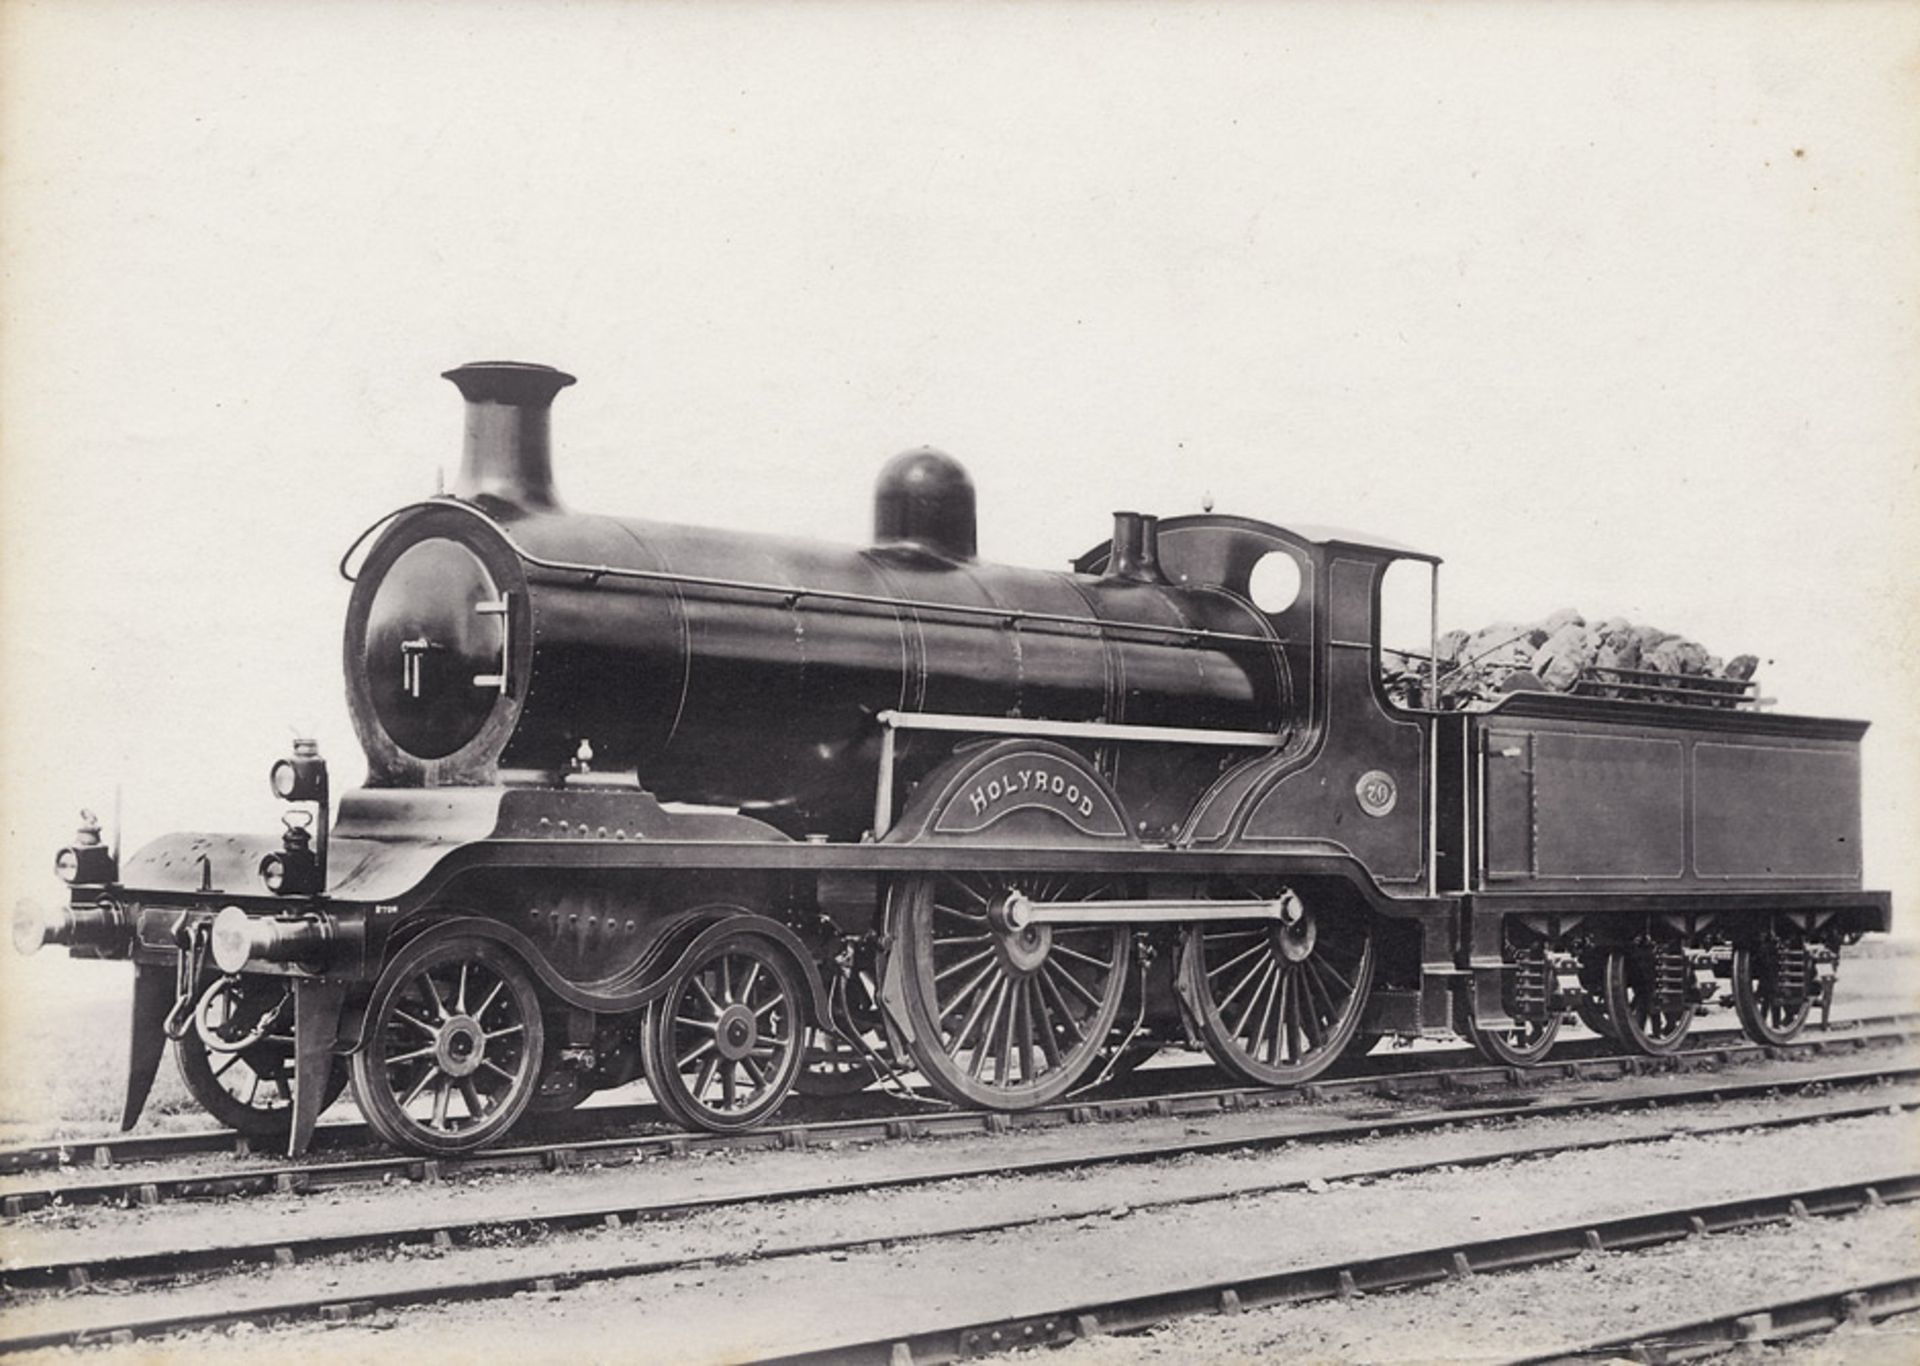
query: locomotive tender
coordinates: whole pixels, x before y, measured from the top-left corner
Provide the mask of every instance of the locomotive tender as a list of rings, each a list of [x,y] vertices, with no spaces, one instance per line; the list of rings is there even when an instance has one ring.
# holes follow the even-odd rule
[[[487,362],[448,372],[467,403],[463,462],[452,492],[391,512],[352,551],[343,669],[369,781],[333,809],[325,763],[309,741],[272,768],[272,788],[290,807],[281,835],[173,833],[119,861],[90,818],[57,862],[68,904],[15,920],[16,946],[134,962],[135,988],[125,1126],[137,1121],[169,1038],[193,1095],[226,1126],[306,1147],[317,1115],[347,1085],[379,1134],[416,1152],[461,1152],[498,1140],[524,1116],[645,1075],[663,1110],[689,1126],[732,1131],[764,1121],[790,1093],[916,1071],[954,1102],[1009,1109],[1041,1104],[1133,1065],[1162,1043],[1199,1042],[1233,1076],[1259,1085],[1303,1082],[1374,1037],[1465,1034],[1492,1058],[1520,1066],[1544,1056],[1569,1009],[1631,1050],[1671,1052],[1701,1005],[1729,996],[1754,1038],[1790,1039],[1830,983],[1841,945],[1889,924],[1890,895],[1861,889],[1859,742],[1865,723],[1770,714],[1657,681],[1595,697],[1517,691],[1485,711],[1441,711],[1437,660],[1411,695],[1387,690],[1378,619],[1382,576],[1394,561],[1438,559],[1375,539],[1306,534],[1242,517],[1116,514],[1114,536],[1057,573],[990,565],[976,558],[973,486],[956,461],[929,449],[896,456],[878,481],[874,544],[860,548],[565,512],[552,489],[548,414],[569,376],[545,366]]]

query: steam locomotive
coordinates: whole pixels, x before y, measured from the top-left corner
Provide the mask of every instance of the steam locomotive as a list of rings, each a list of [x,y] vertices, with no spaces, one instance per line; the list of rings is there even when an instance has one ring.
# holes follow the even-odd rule
[[[1543,1058],[1568,1013],[1640,1053],[1672,1052],[1700,1008],[1729,998],[1753,1038],[1791,1039],[1831,983],[1841,946],[1890,922],[1890,895],[1861,889],[1859,749],[1865,723],[1781,715],[1658,680],[1588,696],[1517,691],[1485,711],[1442,710],[1439,665],[1390,692],[1378,621],[1388,566],[1437,558],[1374,538],[1293,530],[1240,516],[1116,514],[1113,535],[1058,573],[987,564],[976,556],[974,487],[959,463],[930,448],[899,455],[880,472],[871,546],[853,547],[567,512],[551,483],[550,406],[573,377],[539,364],[483,363],[448,372],[466,402],[463,461],[452,492],[392,511],[351,549],[343,671],[369,779],[333,805],[326,762],[306,740],[270,771],[288,815],[279,835],[173,833],[120,860],[91,819],[56,861],[68,902],[15,920],[16,946],[133,962],[136,986],[124,1125],[137,1122],[168,1040],[193,1095],[225,1126],[304,1150],[318,1114],[348,1086],[375,1131],[407,1150],[451,1154],[496,1142],[523,1119],[644,1075],[662,1110],[686,1126],[729,1132],[764,1122],[794,1090],[842,1089],[915,1072],[950,1101],[1005,1110],[1036,1106],[1114,1076],[1165,1044],[1197,1044],[1245,1083],[1294,1085],[1380,1036],[1463,1036],[1510,1066]]]

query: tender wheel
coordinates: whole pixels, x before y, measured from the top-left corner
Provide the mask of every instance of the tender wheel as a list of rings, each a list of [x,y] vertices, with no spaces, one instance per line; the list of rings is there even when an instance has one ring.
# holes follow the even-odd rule
[[[454,1153],[474,1150],[500,1138],[518,1121],[534,1098],[540,1076],[544,1034],[540,1003],[531,979],[519,960],[497,942],[475,935],[459,934],[419,939],[401,951],[380,975],[370,1002],[364,1045],[352,1060],[355,1098],[372,1127],[392,1144],[424,1153]]]
[[[1038,902],[1097,899],[1111,884],[1079,879],[940,874],[907,878],[894,887],[889,913],[905,1008],[914,1032],[910,1047],[917,1067],[942,1094],[959,1103],[1003,1110],[1023,1109],[1057,1099],[1089,1072],[1109,1037],[1126,984],[1130,939],[1124,926],[1031,924],[1014,929],[1005,912],[1015,890]]]
[[[210,983],[195,1008],[191,1030],[175,1043],[176,1065],[193,1098],[224,1127],[256,1139],[285,1139],[292,1124],[294,1061],[294,1001],[289,984],[273,979],[222,977]],[[323,1108],[337,1100],[347,1084],[348,1068],[345,1060],[335,1058],[324,1095]]]
[[[1791,1041],[1804,1029],[1813,1005],[1810,966],[1802,966],[1807,958],[1805,947],[1797,945],[1779,945],[1769,952],[1742,946],[1734,950],[1732,969],[1734,1004],[1744,1032],[1755,1042],[1765,1045],[1783,1045]],[[1788,988],[1797,973],[1800,988],[1797,994]]]
[[[738,1132],[766,1120],[783,1103],[804,1063],[807,1009],[801,977],[785,951],[763,936],[744,930],[721,939],[677,967],[666,993],[649,1007],[643,1031],[646,1077],[659,1106],[683,1126],[715,1132]]]
[[[1617,1041],[1636,1052],[1657,1056],[1673,1054],[1681,1049],[1696,1009],[1690,1004],[1678,1009],[1663,1009],[1654,1003],[1653,983],[1644,957],[1624,947],[1609,951],[1605,966],[1605,992],[1607,1016]]]
[[[1314,1078],[1339,1058],[1357,1032],[1370,992],[1375,960],[1373,940],[1362,915],[1318,912],[1291,892],[1285,892],[1284,920],[1253,923],[1227,921],[1191,924],[1184,936],[1181,975],[1207,1050],[1219,1066],[1242,1081],[1271,1086],[1297,1084]]]
[[[1483,1030],[1468,1020],[1469,1041],[1486,1059],[1498,1065],[1514,1067],[1528,1067],[1538,1064],[1547,1056],[1556,1041],[1561,1025],[1561,1015],[1553,1011],[1545,1021],[1520,1024],[1508,1029]]]

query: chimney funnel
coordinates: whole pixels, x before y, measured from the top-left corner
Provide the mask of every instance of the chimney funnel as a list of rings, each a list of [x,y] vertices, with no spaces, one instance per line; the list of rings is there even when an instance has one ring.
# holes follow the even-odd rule
[[[1168,584],[1167,579],[1159,563],[1157,535],[1158,520],[1156,516],[1119,510],[1114,515],[1114,529],[1106,574],[1107,578],[1146,584]]]
[[[466,501],[492,500],[522,511],[553,512],[561,510],[552,482],[550,439],[550,407],[559,390],[575,383],[575,377],[548,366],[515,362],[486,362],[463,365],[442,375],[458,387],[467,405],[461,467],[450,492]]]

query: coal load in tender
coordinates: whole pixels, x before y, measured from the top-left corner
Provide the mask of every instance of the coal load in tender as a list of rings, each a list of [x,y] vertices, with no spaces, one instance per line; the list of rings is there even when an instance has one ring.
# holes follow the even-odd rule
[[[1696,642],[1657,627],[1637,625],[1617,617],[1591,625],[1574,609],[1562,609],[1534,623],[1499,622],[1472,632],[1453,630],[1438,639],[1441,708],[1462,709],[1493,703],[1501,694],[1521,690],[1543,690],[1646,701],[1735,706],[1751,694],[1747,686],[1760,661],[1749,653],[1723,661]],[[1421,696],[1426,685],[1424,661],[1407,657],[1405,674],[1397,680],[1409,696]]]

